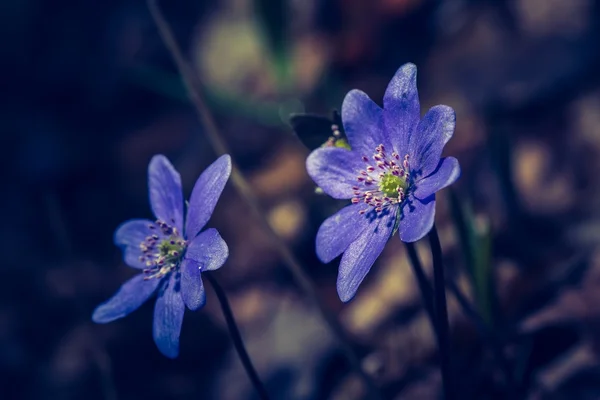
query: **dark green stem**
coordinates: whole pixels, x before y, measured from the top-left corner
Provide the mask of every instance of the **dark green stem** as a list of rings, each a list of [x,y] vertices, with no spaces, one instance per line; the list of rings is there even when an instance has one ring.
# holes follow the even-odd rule
[[[435,312],[437,319],[437,329],[439,337],[439,346],[441,370],[442,376],[444,395],[446,400],[453,400],[455,397],[451,386],[452,384],[450,361],[450,335],[446,296],[444,270],[441,245],[435,224],[428,235],[430,243],[434,274]]]
[[[503,370],[506,377],[509,391],[511,392],[514,380],[510,365],[503,352],[501,342],[498,337],[491,332],[484,320],[462,292],[456,283],[450,277],[446,279],[446,285],[455,297],[463,311],[474,323],[485,341],[490,347],[496,360],[500,365]],[[413,243],[405,243],[408,256],[419,286],[423,303],[433,328],[440,350],[442,345],[437,327],[437,319],[435,314],[434,299],[434,294],[429,281],[425,273]]]
[[[428,279],[424,271],[417,253],[414,243],[410,243],[406,242],[405,244],[410,262],[411,265],[419,286],[421,296],[424,307],[429,319],[436,338],[439,341],[438,329],[436,327],[436,321],[434,301],[434,294]]]
[[[242,364],[260,399],[264,400],[268,400],[269,396],[256,371],[247,352],[225,293],[224,291],[215,278],[211,273],[206,273],[202,275],[209,281],[212,286],[221,306],[228,328],[230,335]]]

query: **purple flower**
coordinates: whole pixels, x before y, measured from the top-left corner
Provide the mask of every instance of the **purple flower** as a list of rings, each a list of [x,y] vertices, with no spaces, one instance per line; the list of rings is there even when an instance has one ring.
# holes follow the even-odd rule
[[[151,206],[157,221],[141,219],[129,220],[118,227],[114,235],[114,243],[123,249],[125,263],[142,272],[124,283],[114,296],[96,308],[91,319],[97,323],[107,323],[125,316],[138,308],[154,293],[158,294],[154,309],[153,336],[158,349],[167,357],[175,358],[179,351],[179,339],[185,306],[192,310],[197,310],[205,304],[206,297],[200,273],[221,268],[228,256],[228,248],[216,229],[201,230],[210,218],[231,171],[231,158],[227,155],[221,156],[201,174],[193,189],[187,209],[187,215],[184,222],[184,204],[180,176],[165,156],[155,155],[148,166],[149,194]]]
[[[455,114],[452,108],[442,105],[432,107],[421,119],[416,80],[417,66],[406,63],[398,70],[386,89],[381,110],[363,91],[353,90],[346,95],[342,107],[342,120],[351,150],[332,147],[320,148],[312,152],[307,160],[307,172],[324,192],[337,199],[351,199],[351,204],[323,222],[316,236],[316,252],[322,262],[327,263],[343,253],[338,273],[337,288],[341,300],[347,302],[353,298],[360,284],[396,229],[402,241],[414,242],[426,235],[433,227],[435,208],[435,192],[455,182],[460,175],[460,166],[454,157],[440,158],[444,146],[453,134],[455,126]]]

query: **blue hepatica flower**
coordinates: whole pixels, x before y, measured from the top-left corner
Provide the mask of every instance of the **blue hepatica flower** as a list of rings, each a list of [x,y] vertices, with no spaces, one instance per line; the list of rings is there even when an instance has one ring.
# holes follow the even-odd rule
[[[167,357],[174,358],[179,354],[179,339],[185,306],[192,310],[201,308],[206,300],[201,273],[221,268],[228,256],[228,248],[216,229],[201,230],[210,218],[231,171],[231,158],[227,155],[221,156],[201,174],[193,189],[184,222],[184,205],[180,175],[163,155],[152,157],[148,170],[150,203],[157,221],[141,219],[129,220],[117,228],[114,237],[115,244],[123,249],[125,263],[142,272],[123,284],[113,297],[95,309],[92,318],[95,323],[107,323],[125,316],[138,308],[154,293],[158,294],[154,309],[153,336],[158,349]]]
[[[383,109],[376,105],[363,91],[353,90],[346,95],[342,107],[342,121],[351,150],[326,146],[313,151],[307,159],[307,169],[310,176],[325,193],[337,199],[351,199],[351,204],[323,222],[316,236],[316,249],[318,257],[327,264],[342,253],[336,288],[341,300],[347,302],[353,298],[359,286],[382,251],[386,243],[396,228],[402,241],[414,242],[426,235],[433,227],[435,208],[435,192],[455,182],[460,175],[459,162],[453,157],[440,158],[443,148],[453,134],[455,126],[455,114],[452,108],[442,105],[433,107],[421,118],[416,79],[416,65],[406,63],[398,70],[386,89],[383,101]]]

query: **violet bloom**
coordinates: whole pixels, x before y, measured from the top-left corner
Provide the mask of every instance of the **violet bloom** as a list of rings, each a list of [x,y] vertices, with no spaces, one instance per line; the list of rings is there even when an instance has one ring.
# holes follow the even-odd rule
[[[184,222],[184,204],[180,176],[165,156],[157,155],[151,159],[148,169],[149,193],[151,206],[157,221],[141,219],[129,220],[118,227],[114,235],[114,243],[123,249],[125,263],[142,272],[125,282],[113,297],[95,309],[92,318],[95,323],[107,323],[125,316],[140,307],[153,293],[158,292],[154,310],[153,337],[158,348],[166,357],[175,358],[179,351],[179,339],[185,306],[192,310],[201,308],[206,300],[201,273],[221,268],[228,256],[228,248],[216,229],[201,230],[210,218],[231,171],[231,158],[227,155],[221,156],[202,173],[194,186],[187,209],[187,215]]]
[[[340,299],[345,302],[350,301],[396,228],[402,241],[414,242],[426,235],[433,227],[435,208],[435,192],[455,182],[460,175],[460,166],[454,157],[440,158],[444,146],[453,134],[455,126],[455,114],[452,108],[442,105],[433,107],[421,119],[416,80],[417,66],[407,63],[398,70],[386,89],[382,109],[362,91],[352,90],[346,95],[342,107],[342,121],[351,150],[332,147],[319,148],[311,153],[307,160],[307,172],[324,192],[337,199],[351,199],[351,204],[323,222],[316,236],[316,252],[322,262],[327,263],[343,253],[338,273],[337,288]]]

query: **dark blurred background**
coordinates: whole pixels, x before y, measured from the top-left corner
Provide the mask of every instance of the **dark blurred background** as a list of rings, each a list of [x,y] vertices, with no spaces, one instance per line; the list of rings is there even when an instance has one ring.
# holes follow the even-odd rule
[[[318,288],[323,303],[339,316],[365,366],[389,399],[435,399],[441,389],[436,348],[402,244],[392,239],[351,303],[342,305],[335,292],[337,262],[322,266],[314,254],[314,237],[320,223],[342,205],[316,193],[303,165],[308,152],[294,136],[286,118],[292,112],[329,113],[351,88],[360,88],[380,104],[387,83],[401,64],[416,63],[422,110],[442,102],[457,111],[457,129],[445,152],[459,158],[464,173],[450,199],[448,189],[438,194],[437,220],[448,270],[482,315],[488,331],[496,335],[513,376],[508,380],[481,333],[449,294],[454,366],[462,399],[600,399],[600,177],[600,4],[592,0],[224,0],[193,1],[175,0],[160,5],[205,86],[207,100],[233,155],[258,196],[274,229],[287,241]],[[184,318],[179,359],[170,360],[159,354],[151,338],[152,301],[121,321],[96,326],[90,319],[93,308],[113,294],[134,271],[125,266],[111,238],[115,227],[125,219],[150,217],[146,177],[147,162],[156,153],[166,154],[181,173],[186,197],[200,173],[215,157],[144,1],[3,0],[0,6],[3,177],[0,285],[0,399],[254,399],[254,394],[233,349],[214,293],[209,289],[207,307]],[[252,358],[274,399],[361,399],[365,393],[313,305],[303,296],[258,222],[231,185],[227,186],[209,225],[218,228],[231,250],[230,259],[217,275],[226,290]],[[426,266],[431,262],[426,243],[418,248]],[[456,228],[462,209],[468,235]]]

